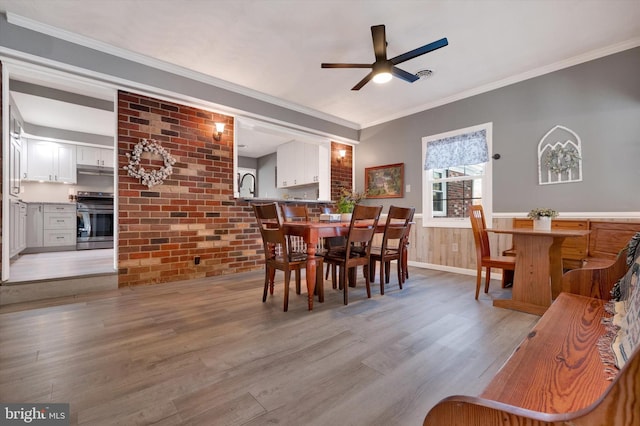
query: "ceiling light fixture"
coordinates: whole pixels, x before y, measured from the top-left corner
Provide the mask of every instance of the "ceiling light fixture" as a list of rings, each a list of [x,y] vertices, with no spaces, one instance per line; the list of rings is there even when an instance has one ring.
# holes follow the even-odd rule
[[[381,84],[389,82],[392,79],[391,66],[389,63],[382,63],[378,64],[374,64],[373,69],[373,81],[376,83]]]
[[[226,123],[216,122],[215,125],[216,130],[213,135],[213,139],[220,142],[222,134],[224,132],[225,124]]]

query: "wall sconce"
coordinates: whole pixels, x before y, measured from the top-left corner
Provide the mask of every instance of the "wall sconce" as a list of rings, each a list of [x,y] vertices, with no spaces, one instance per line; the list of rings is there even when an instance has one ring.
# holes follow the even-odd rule
[[[346,149],[342,149],[338,150],[338,162],[341,162],[346,156]]]
[[[214,132],[213,136],[214,140],[219,141],[221,140],[222,133],[224,132],[225,124],[225,123],[216,122],[215,124],[216,132]]]

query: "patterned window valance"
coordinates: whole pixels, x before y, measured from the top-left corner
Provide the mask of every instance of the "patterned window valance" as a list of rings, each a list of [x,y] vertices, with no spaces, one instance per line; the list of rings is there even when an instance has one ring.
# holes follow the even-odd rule
[[[485,129],[473,132],[454,136],[427,142],[427,148],[424,169],[441,169],[455,166],[470,165],[488,162],[488,149]]]

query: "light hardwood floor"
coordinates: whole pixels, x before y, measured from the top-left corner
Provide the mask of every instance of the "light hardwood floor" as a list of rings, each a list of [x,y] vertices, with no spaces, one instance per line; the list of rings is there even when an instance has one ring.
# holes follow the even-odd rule
[[[70,402],[72,424],[105,425],[119,424],[196,425],[420,425],[428,409],[448,394],[477,395],[537,320],[536,316],[492,307],[491,300],[508,292],[492,281],[492,292],[474,301],[475,277],[413,268],[403,290],[399,290],[394,278],[381,297],[377,283],[372,286],[373,297],[367,300],[361,276],[357,288],[350,291],[350,305],[343,306],[341,293],[325,285],[325,304],[316,303],[312,313],[306,310],[306,294],[296,295],[292,288],[288,312],[282,312],[282,275],[278,272],[276,292],[262,304],[262,271],[176,283],[118,289],[104,293],[0,307],[0,399],[4,402]]]
[[[96,250],[87,250],[52,252],[25,254],[21,255],[11,262],[9,284],[20,282],[95,274],[115,272],[114,263],[114,249],[98,249]]]

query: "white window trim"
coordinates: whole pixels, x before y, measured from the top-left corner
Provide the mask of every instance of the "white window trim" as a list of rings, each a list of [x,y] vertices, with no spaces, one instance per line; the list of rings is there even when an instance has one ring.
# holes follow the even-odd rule
[[[492,209],[492,163],[491,159],[492,153],[492,122],[482,124],[433,135],[427,136],[422,138],[422,160],[423,164],[426,156],[427,148],[427,143],[433,141],[458,135],[478,131],[485,130],[489,157],[485,169],[485,174],[482,185],[482,204],[486,222],[490,228],[493,216]],[[464,228],[470,228],[471,224],[469,218],[433,218],[432,203],[432,194],[429,182],[429,170],[422,169],[422,199],[423,227]]]

